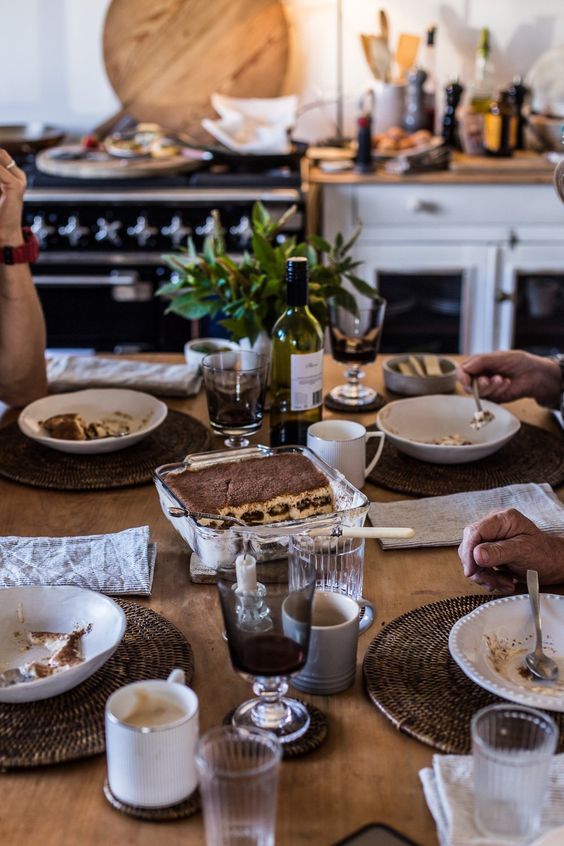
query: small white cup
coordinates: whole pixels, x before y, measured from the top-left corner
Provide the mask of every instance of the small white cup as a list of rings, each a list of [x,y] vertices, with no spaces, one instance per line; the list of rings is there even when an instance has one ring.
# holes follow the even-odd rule
[[[129,805],[151,808],[164,807],[178,803],[189,796],[197,788],[198,780],[195,762],[195,752],[198,739],[198,699],[195,693],[184,684],[184,672],[175,669],[166,680],[145,680],[126,685],[113,693],[107,701],[105,718],[108,780],[110,788],[116,798]],[[146,715],[156,705],[172,709],[172,720],[159,723],[157,718]],[[148,723],[143,725],[131,724],[127,719]]]
[[[327,420],[313,424],[308,428],[307,439],[307,446],[328,464],[342,473],[353,486],[360,488],[364,485],[366,477],[372,470],[380,458],[384,444],[384,432],[368,432],[362,424],[356,422],[343,420]],[[380,440],[376,453],[371,462],[366,467],[366,442],[373,437]]]

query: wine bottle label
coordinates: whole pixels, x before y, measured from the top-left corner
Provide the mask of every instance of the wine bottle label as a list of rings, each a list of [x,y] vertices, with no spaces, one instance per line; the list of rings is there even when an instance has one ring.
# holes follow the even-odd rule
[[[291,354],[291,411],[301,411],[320,406],[323,400],[323,349],[317,352],[304,354]]]

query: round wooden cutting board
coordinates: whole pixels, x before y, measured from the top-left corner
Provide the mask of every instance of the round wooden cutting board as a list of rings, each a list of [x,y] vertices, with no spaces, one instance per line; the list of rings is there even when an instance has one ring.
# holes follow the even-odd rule
[[[189,132],[200,140],[211,140],[200,124],[202,118],[216,116],[209,102],[212,92],[238,97],[274,97],[281,93],[288,61],[288,27],[280,0],[113,0],[106,15],[103,42],[105,64],[110,81],[126,112],[139,121],[156,122],[170,130]]]

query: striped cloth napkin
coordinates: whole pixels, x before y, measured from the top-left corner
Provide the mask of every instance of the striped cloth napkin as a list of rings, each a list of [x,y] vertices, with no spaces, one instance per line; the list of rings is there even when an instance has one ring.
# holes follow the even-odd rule
[[[477,829],[474,820],[474,797],[472,756],[433,755],[432,767],[421,770],[419,774],[427,804],[436,824],[440,846],[508,846],[508,840],[481,835]],[[536,837],[564,824],[564,804],[561,799],[564,794],[564,753],[552,757],[547,794],[544,801],[541,818],[541,827]]]
[[[564,533],[564,507],[548,484],[534,484],[530,483],[500,487],[489,490],[465,492],[451,495],[387,503],[371,503],[369,517],[374,526],[401,526],[412,527],[416,533],[411,539],[381,539],[383,549],[420,547],[453,546],[460,544],[465,526],[495,511],[513,507],[523,513],[545,532]]]
[[[150,595],[153,580],[156,557],[156,545],[149,542],[149,526],[144,526],[110,534],[68,537],[0,537],[0,588],[28,585],[75,586],[115,595],[126,594]]]

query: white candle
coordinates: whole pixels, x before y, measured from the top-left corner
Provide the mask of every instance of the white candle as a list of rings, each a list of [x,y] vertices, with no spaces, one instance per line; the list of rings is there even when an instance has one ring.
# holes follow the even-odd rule
[[[236,567],[237,587],[235,592],[239,594],[246,593],[257,593],[256,560],[252,555],[246,554],[242,554],[237,557],[235,563]]]

